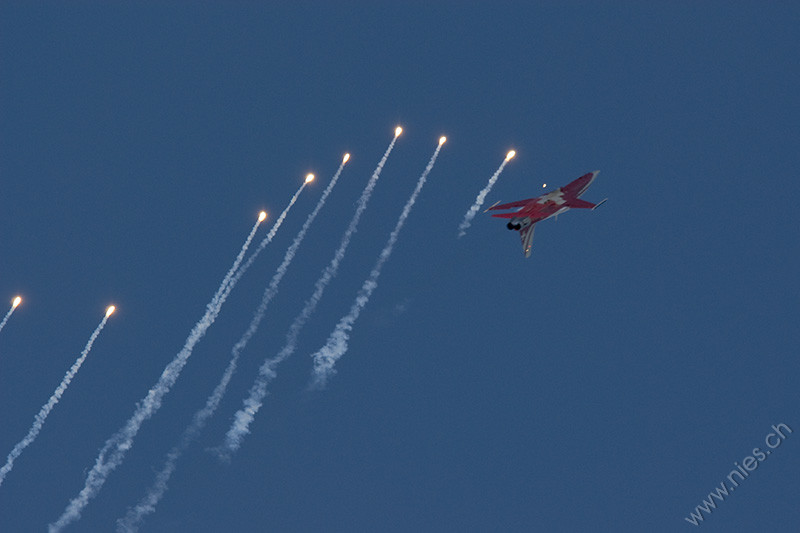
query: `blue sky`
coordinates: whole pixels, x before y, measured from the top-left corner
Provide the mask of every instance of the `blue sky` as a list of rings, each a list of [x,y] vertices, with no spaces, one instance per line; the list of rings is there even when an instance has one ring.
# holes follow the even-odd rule
[[[68,390],[0,487],[0,530],[42,531],[76,495],[104,442],[125,423],[197,322],[262,208],[275,220],[308,171],[320,178],[303,192],[273,241],[239,283],[155,416],[144,424],[130,452],[71,530],[108,530],[143,495],[170,449],[213,388],[281,258],[347,151],[352,159],[297,254],[215,417],[183,457],[156,512],[144,521],[142,531],[532,531],[796,531],[800,524],[795,485],[800,469],[798,395],[799,214],[797,44],[800,10],[794,2],[671,2],[656,6],[639,2],[373,3],[359,2],[102,4],[6,3],[0,11],[0,298],[25,298],[0,335],[0,449],[11,451],[74,361],[110,303],[119,306]],[[274,356],[332,254],[397,123],[405,129],[388,160],[340,270],[299,339],[298,352],[281,366],[242,449],[225,465],[214,454],[264,359]],[[583,198],[609,201],[594,212],[573,212],[538,225],[530,260],[502,222],[480,214],[464,239],[456,239],[458,223],[511,148],[517,150],[486,202],[527,198],[598,168],[602,172]],[[355,298],[442,134],[449,136],[326,390],[308,393],[311,359]],[[795,431],[697,527],[683,520],[781,422]]]

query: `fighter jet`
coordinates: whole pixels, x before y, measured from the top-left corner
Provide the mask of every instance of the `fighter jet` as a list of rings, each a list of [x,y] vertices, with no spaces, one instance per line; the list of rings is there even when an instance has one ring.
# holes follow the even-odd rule
[[[578,178],[567,185],[538,197],[499,205],[495,204],[485,211],[496,210],[518,209],[512,212],[492,215],[493,217],[510,219],[507,225],[508,229],[514,231],[519,231],[525,257],[530,257],[535,223],[558,215],[565,212],[571,208],[578,208],[595,209],[607,200],[607,198],[596,204],[579,199],[599,173],[599,171],[594,171]]]

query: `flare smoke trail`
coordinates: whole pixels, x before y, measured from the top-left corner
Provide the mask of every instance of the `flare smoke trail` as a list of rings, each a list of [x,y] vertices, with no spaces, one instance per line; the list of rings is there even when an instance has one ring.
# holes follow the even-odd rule
[[[466,213],[464,219],[459,227],[459,231],[458,238],[463,237],[470,226],[472,221],[480,209],[484,202],[486,197],[491,190],[506,165],[514,156],[515,152],[513,150],[508,153],[506,157],[499,167],[489,180],[485,188],[480,191],[475,202]]]
[[[18,296],[14,298],[11,307],[4,317],[0,324],[0,331],[2,331],[8,321],[15,310],[21,303],[22,298]]]
[[[288,213],[309,181],[304,181],[290,200],[268,233],[245,263],[239,267],[243,256],[249,246],[252,236],[250,237],[237,258],[236,267],[231,269],[223,280],[220,289],[229,284],[235,286],[244,274],[252,265],[260,253],[273,239]],[[208,307],[216,305],[222,306],[219,301],[224,291],[218,290]],[[260,216],[259,222],[263,220]],[[226,293],[224,297],[228,297]]]
[[[385,262],[389,259],[400,232],[427,178],[435,163],[444,141],[443,136],[439,144],[425,169],[420,177],[415,189],[409,198],[389,238],[369,276],[365,281],[350,309],[349,313],[341,319],[329,337],[325,345],[313,355],[314,365],[311,384],[311,388],[323,388],[327,380],[335,371],[333,367],[338,359],[346,353],[348,346],[349,332],[352,331],[353,325],[368,302],[375,288]]]
[[[86,345],[78,358],[69,370],[46,404],[43,406],[35,417],[33,424],[28,433],[13,449],[8,455],[6,463],[0,470],[0,485],[2,485],[4,479],[13,467],[15,460],[20,456],[24,449],[32,443],[37,437],[42,428],[47,417],[55,406],[59,401],[86,358],[92,347],[96,339],[105,326],[109,317],[114,312],[114,307],[110,306],[107,310],[105,315],[90,337]]]
[[[274,367],[287,358],[295,351],[298,337],[302,329],[316,308],[327,286],[338,271],[339,265],[344,256],[352,236],[365,209],[385,163],[403,129],[399,127],[395,131],[395,135],[373,173],[358,201],[357,208],[343,236],[334,256],[315,284],[315,291],[306,302],[304,307],[291,324],[287,336],[286,343],[276,357],[264,361],[255,382],[251,388],[249,396],[243,403],[243,407],[235,413],[234,420],[225,437],[223,445],[217,450],[221,458],[227,460],[237,451],[249,430],[249,426],[260,407],[265,396],[267,385],[275,375]]]
[[[71,500],[58,520],[48,525],[50,533],[60,531],[66,526],[80,518],[82,511],[93,497],[100,491],[110,473],[122,462],[127,451],[132,447],[134,439],[144,421],[150,418],[160,407],[163,399],[177,380],[195,346],[214,322],[227,298],[240,278],[244,268],[253,261],[239,269],[242,260],[252,240],[258,226],[264,219],[264,215],[260,215],[238,255],[206,308],[206,312],[192,329],[182,349],[165,368],[157,383],[150,389],[144,399],[137,404],[134,414],[125,425],[106,441],[86,479],[85,485],[78,495]],[[304,187],[305,183],[298,190],[273,227],[268,240],[262,241],[262,249],[267,244]]]
[[[155,511],[157,505],[167,489],[167,484],[177,466],[177,462],[182,454],[197,437],[217,408],[237,367],[239,356],[257,330],[266,312],[268,304],[277,293],[279,284],[286,272],[308,230],[325,203],[336,183],[349,157],[347,153],[341,164],[312,212],[308,217],[286,253],[264,293],[262,300],[253,317],[248,328],[231,350],[231,357],[220,381],[209,397],[204,407],[195,413],[191,423],[184,431],[179,442],[167,454],[164,466],[156,476],[154,483],[134,508],[128,510],[126,516],[117,521],[117,532],[136,532],[144,518]]]

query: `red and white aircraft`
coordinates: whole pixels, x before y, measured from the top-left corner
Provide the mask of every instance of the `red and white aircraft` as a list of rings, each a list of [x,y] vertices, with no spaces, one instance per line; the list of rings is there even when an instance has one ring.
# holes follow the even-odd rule
[[[579,199],[599,173],[599,171],[595,171],[582,176],[565,186],[538,197],[499,205],[495,204],[485,211],[494,210],[519,209],[510,213],[496,214],[491,215],[494,217],[510,219],[507,225],[509,230],[519,231],[525,257],[529,257],[531,253],[531,245],[536,223],[565,212],[571,208],[585,208],[594,209],[606,201],[607,198],[596,204]]]

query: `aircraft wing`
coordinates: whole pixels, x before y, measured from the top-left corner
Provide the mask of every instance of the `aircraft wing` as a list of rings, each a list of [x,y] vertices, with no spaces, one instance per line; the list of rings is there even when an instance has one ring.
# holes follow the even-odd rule
[[[533,201],[537,200],[537,198],[532,198],[530,199],[522,200],[493,206],[486,210],[501,210],[524,207]]]
[[[512,211],[514,212],[503,213],[493,214],[491,215],[492,217],[509,219],[518,217],[518,212],[516,211]]]
[[[523,252],[526,258],[530,257],[535,224],[531,224],[524,228],[519,231],[522,244]]]
[[[579,199],[570,199],[566,201],[566,205],[571,208],[581,208],[594,209],[597,205],[590,202]]]

